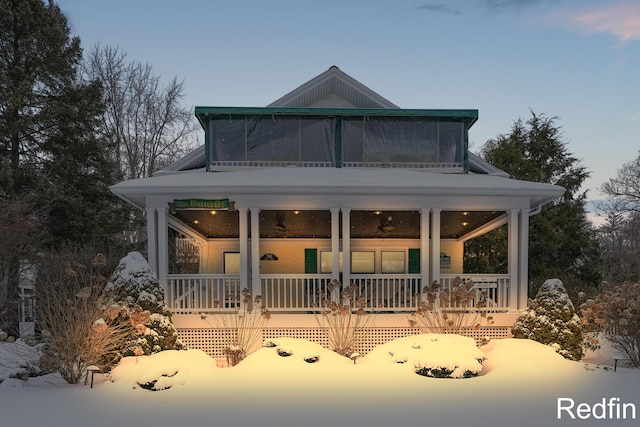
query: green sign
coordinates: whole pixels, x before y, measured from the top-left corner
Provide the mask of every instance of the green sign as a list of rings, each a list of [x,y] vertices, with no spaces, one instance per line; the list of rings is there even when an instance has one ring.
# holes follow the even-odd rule
[[[173,209],[180,209],[203,210],[234,210],[234,202],[231,202],[227,199],[214,200],[196,199],[176,199],[173,203]]]

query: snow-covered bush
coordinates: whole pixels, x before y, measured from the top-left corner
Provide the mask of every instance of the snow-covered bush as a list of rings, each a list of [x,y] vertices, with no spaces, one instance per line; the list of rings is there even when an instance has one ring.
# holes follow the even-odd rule
[[[478,348],[474,339],[454,334],[421,334],[423,335],[409,336],[391,341],[375,348],[364,357],[362,363],[368,363],[382,359],[391,365],[395,365],[402,370],[411,369],[416,374],[423,376],[439,378],[469,378],[477,376],[482,372],[482,364],[486,357],[484,353]]]
[[[159,283],[157,276],[152,271],[144,257],[139,252],[131,252],[121,259],[104,289],[104,297],[108,305],[124,305],[129,308],[136,327],[136,335],[126,343],[122,350],[122,356],[141,355],[149,355],[165,350],[178,350],[184,348],[171,321],[171,312],[164,300],[164,292]]]
[[[585,327],[588,331],[601,332],[616,350],[627,357],[632,366],[640,367],[640,283],[633,284],[627,283],[612,289],[606,287],[595,299],[588,300],[580,306]]]
[[[13,378],[23,380],[48,373],[43,371],[40,366],[40,360],[42,352],[42,343],[35,342],[35,340],[29,340],[24,337],[12,342],[0,342],[0,384],[4,379]]]
[[[203,389],[211,385],[211,380],[217,369],[215,360],[200,350],[173,351],[169,350],[147,356],[135,357],[126,357],[109,373],[109,379],[116,384],[122,384],[128,389],[139,389],[151,391],[159,391],[182,387],[202,381]]]
[[[516,320],[512,332],[514,337],[529,339],[551,346],[562,356],[570,360],[581,360],[583,353],[583,341],[581,320],[574,307],[561,280],[557,279],[549,279],[544,282],[536,296],[530,303],[527,311]]]
[[[282,358],[290,358],[293,364],[301,360],[309,364],[317,363],[321,361],[320,356],[324,349],[321,345],[302,339],[284,337],[264,341],[262,345],[263,349],[271,349],[275,350],[275,353]],[[336,354],[335,358],[340,358]]]

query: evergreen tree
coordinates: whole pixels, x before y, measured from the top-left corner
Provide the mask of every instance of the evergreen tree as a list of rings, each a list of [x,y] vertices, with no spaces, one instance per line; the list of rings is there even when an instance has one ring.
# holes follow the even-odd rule
[[[596,287],[600,280],[597,263],[598,253],[596,236],[586,217],[585,205],[586,193],[580,189],[590,173],[569,151],[562,139],[561,128],[556,125],[556,118],[532,113],[532,117],[524,123],[521,118],[515,122],[510,133],[487,142],[482,151],[483,159],[510,174],[511,178],[559,185],[566,189],[562,197],[544,206],[540,214],[530,217],[529,250],[529,291],[531,295],[547,278],[558,277],[569,287],[572,296],[586,287]],[[506,240],[503,233],[496,233],[501,243],[490,236],[480,236],[466,250],[474,254],[488,247],[503,252],[506,260]]]
[[[164,300],[164,292],[160,285],[157,277],[141,254],[137,252],[130,252],[127,256],[121,259],[104,290],[105,299],[110,304],[127,306],[134,316],[138,318],[140,326],[135,337],[126,343],[121,356],[144,355],[149,355],[165,350],[184,348],[171,321],[171,312]]]
[[[110,239],[117,226],[115,210],[120,203],[108,192],[108,185],[113,183],[110,168],[102,143],[95,135],[96,119],[103,113],[100,84],[79,82],[77,72],[82,56],[79,37],[71,37],[66,18],[53,1],[31,0],[0,0],[0,198],[4,206],[14,205],[23,206],[26,198],[33,215],[37,215],[40,228],[29,243],[21,245],[21,251],[10,254],[0,275],[6,275],[8,285],[7,300],[17,311],[20,260],[32,259],[34,253],[52,245],[58,247],[65,241],[79,242]],[[17,336],[17,316],[10,316],[16,318],[9,331]]]
[[[560,279],[548,279],[541,287],[535,298],[530,304],[528,310],[517,319],[512,330],[514,337],[530,339],[554,347],[559,354],[570,360],[580,360],[583,354],[582,349],[582,336],[581,321]]]

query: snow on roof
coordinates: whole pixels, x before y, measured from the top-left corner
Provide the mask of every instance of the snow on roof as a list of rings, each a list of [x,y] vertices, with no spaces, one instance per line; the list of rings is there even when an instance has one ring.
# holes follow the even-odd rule
[[[479,156],[471,152],[468,152],[470,171],[476,173],[481,173],[505,177],[509,177],[508,173],[498,168],[484,160]]]
[[[373,195],[460,196],[511,196],[530,197],[532,208],[564,194],[564,188],[554,185],[509,179],[502,176],[473,174],[443,174],[404,169],[388,168],[384,169],[356,168],[312,168],[282,167],[222,172],[209,172],[177,173],[121,182],[110,188],[114,193],[139,206],[144,207],[144,197],[150,195],[175,194],[208,194],[212,193],[255,194]]]
[[[206,166],[206,158],[205,145],[202,145],[192,151],[188,154],[176,161],[171,164],[164,169],[155,173],[159,175],[166,173],[191,170],[203,168]]]

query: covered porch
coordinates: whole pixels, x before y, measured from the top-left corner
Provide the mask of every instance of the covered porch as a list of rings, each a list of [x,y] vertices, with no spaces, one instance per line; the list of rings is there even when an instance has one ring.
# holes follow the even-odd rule
[[[437,281],[442,290],[450,290],[455,278],[473,282],[478,301],[483,297],[488,306],[479,309],[495,312],[515,311],[526,305],[526,279],[522,290],[517,287],[521,252],[517,241],[526,238],[526,228],[521,227],[521,211],[457,211],[434,208],[411,210],[383,210],[344,208],[280,210],[238,206],[231,210],[168,209],[166,251],[159,252],[163,236],[158,239],[158,259],[168,263],[166,274],[159,277],[165,286],[168,303],[177,315],[203,314],[238,307],[242,289],[249,289],[253,295],[261,295],[264,306],[274,313],[310,313],[322,306],[324,301],[338,301],[341,289],[329,290],[332,280],[357,287],[355,296],[366,311],[381,313],[398,313],[415,311],[421,304],[423,287]],[[500,274],[464,271],[464,241],[503,226],[510,230],[509,253],[505,254],[507,269]],[[164,226],[158,223],[157,230],[164,230]]]
[[[253,295],[261,295],[263,304],[273,313],[309,313],[325,299],[333,299],[338,295],[327,293],[328,284],[334,280],[355,285],[367,311],[387,314],[412,312],[420,305],[422,288],[436,281],[446,290],[456,277],[474,283],[475,291],[489,300],[488,309],[495,312],[518,313],[527,307],[528,217],[563,191],[560,187],[508,179],[503,176],[467,174],[441,174],[401,168],[380,169],[314,168],[266,168],[221,172],[195,171],[124,182],[112,187],[113,192],[145,209],[147,219],[148,259],[165,289],[167,302],[178,316],[198,315],[237,307],[241,289],[249,289]],[[507,229],[508,239],[504,272],[465,271],[463,260],[465,241],[499,228]]]

